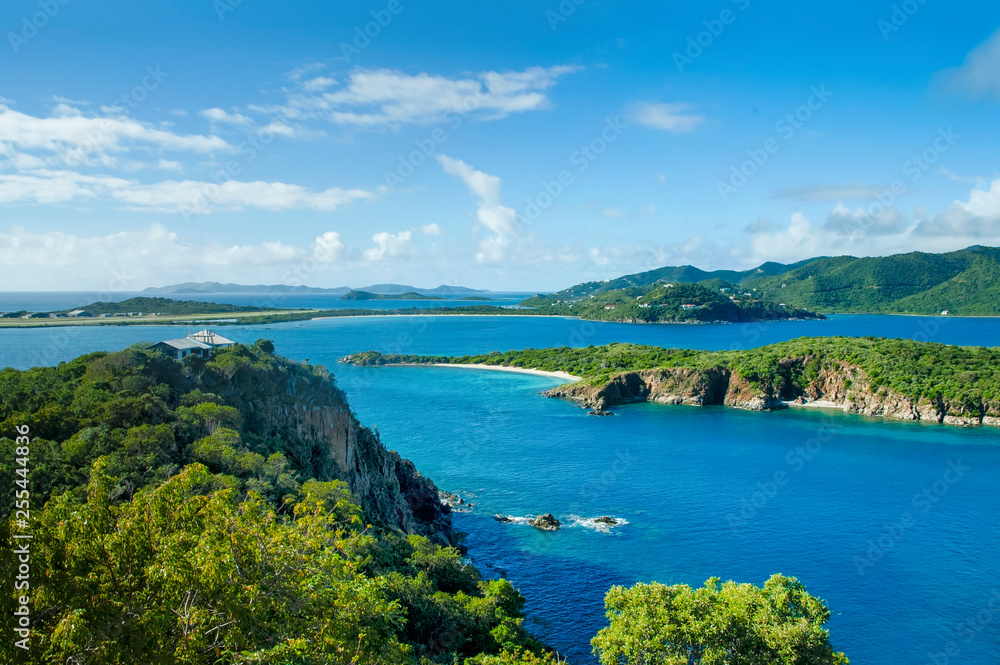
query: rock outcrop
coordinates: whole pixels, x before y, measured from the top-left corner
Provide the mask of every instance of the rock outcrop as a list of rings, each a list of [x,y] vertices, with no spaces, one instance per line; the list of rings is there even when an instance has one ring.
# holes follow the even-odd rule
[[[551,531],[558,530],[561,526],[561,522],[550,513],[546,513],[536,517],[529,521],[528,524],[542,530]]]
[[[769,383],[751,380],[728,367],[688,368],[661,368],[621,373],[598,385],[581,381],[551,389],[545,395],[573,400],[598,413],[606,413],[611,406],[634,402],[650,402],[691,406],[720,405],[754,411],[763,411],[785,408],[792,402],[806,404],[816,401],[828,402],[847,413],[909,421],[926,421],[959,426],[1000,426],[1000,409],[995,405],[952,404],[942,399],[913,398],[879,387],[858,367],[838,361],[821,369],[807,381]],[[787,358],[780,361],[781,368],[794,370],[805,366],[813,358]]]
[[[323,367],[309,367],[278,359],[269,367],[237,367],[230,373],[213,377],[209,388],[239,410],[247,430],[263,438],[280,440],[281,451],[308,475],[321,480],[345,480],[371,522],[387,527],[427,536],[442,544],[458,546],[459,536],[452,528],[451,508],[439,498],[439,490],[430,479],[423,477],[410,461],[385,448],[376,433],[360,424],[348,405],[344,394]]]

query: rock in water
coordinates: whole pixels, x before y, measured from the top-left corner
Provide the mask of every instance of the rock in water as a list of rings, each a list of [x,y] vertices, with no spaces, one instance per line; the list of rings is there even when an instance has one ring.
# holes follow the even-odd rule
[[[529,521],[529,524],[543,530],[553,531],[560,528],[561,524],[552,514],[547,513],[539,516]]]
[[[597,523],[611,525],[617,525],[618,521],[614,518],[609,516],[602,516],[593,520]]]
[[[494,518],[497,521],[503,523],[509,523],[513,521],[510,517],[505,516],[501,515],[495,515]]]

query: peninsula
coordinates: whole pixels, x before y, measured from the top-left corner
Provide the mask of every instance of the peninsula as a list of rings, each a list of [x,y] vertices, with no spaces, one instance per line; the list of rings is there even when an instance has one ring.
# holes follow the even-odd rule
[[[797,406],[827,406],[862,415],[967,426],[1000,426],[1000,378],[994,369],[1000,365],[1000,348],[956,346],[899,339],[826,337],[802,338],[745,351],[700,351],[616,343],[602,347],[533,349],[463,357],[402,355],[362,352],[345,357],[342,362],[360,365],[422,364],[468,364],[527,368],[550,372],[563,372],[583,380],[546,391],[547,396],[571,399],[601,415],[615,405],[641,401],[693,406],[722,405],[759,412]]]

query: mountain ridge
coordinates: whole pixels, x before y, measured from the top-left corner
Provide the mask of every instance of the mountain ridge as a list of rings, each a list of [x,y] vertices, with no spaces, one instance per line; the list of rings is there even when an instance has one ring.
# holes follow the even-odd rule
[[[976,245],[960,250],[944,253],[913,252],[879,257],[827,256],[808,259],[790,264],[769,262],[745,271],[722,270],[705,271],[693,266],[669,266],[603,281],[582,283],[548,295],[550,299],[573,302],[612,291],[633,288],[650,288],[670,283],[694,283],[722,289],[738,287],[763,299],[778,301],[794,307],[822,313],[939,314],[946,312],[957,315],[1000,315],[1000,248]]]

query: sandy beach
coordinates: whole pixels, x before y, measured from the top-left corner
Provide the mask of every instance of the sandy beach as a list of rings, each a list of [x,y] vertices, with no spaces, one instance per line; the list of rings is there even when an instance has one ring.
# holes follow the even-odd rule
[[[581,378],[565,372],[559,371],[555,372],[524,368],[505,366],[481,364],[464,364],[442,363],[435,363],[431,364],[412,364],[409,366],[426,366],[491,370],[534,375],[557,378],[572,382],[583,380]]]
[[[791,408],[825,408],[842,410],[843,406],[834,402],[826,400],[814,400],[814,401],[803,403],[792,401],[785,401],[782,403]]]

